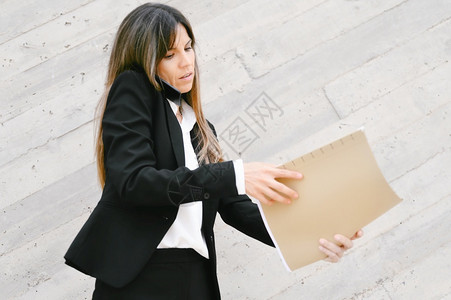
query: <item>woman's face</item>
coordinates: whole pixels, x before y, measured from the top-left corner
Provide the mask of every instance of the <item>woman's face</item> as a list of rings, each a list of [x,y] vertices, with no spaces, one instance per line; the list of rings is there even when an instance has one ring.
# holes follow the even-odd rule
[[[185,28],[180,23],[177,30],[175,42],[173,46],[166,54],[157,67],[157,75],[164,80],[177,89],[182,93],[185,93],[190,91],[192,87],[194,76],[195,54],[191,44],[191,40],[187,33]]]

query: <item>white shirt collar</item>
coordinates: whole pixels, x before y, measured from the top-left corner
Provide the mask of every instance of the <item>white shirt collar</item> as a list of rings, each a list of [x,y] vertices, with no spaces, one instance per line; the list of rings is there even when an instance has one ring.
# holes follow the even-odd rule
[[[182,99],[181,101],[182,109],[182,122],[180,125],[183,133],[184,132],[190,132],[196,122],[196,117],[194,112],[191,106]],[[169,103],[174,114],[175,116],[176,114],[179,106],[172,101],[171,102],[168,98],[167,100]]]

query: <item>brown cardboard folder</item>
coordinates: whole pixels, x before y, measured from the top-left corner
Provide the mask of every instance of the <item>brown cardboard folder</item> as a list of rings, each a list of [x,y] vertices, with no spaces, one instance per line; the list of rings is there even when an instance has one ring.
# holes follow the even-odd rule
[[[299,198],[288,205],[275,203],[271,206],[259,205],[266,226],[274,242],[285,265],[290,271],[325,258],[324,254],[318,250],[320,237],[333,241],[334,234],[339,233],[350,237],[357,231],[402,201],[392,190],[381,173],[373,156],[363,131],[359,130],[351,134],[285,164],[280,167],[301,172],[305,177],[301,180],[279,180],[299,193]]]

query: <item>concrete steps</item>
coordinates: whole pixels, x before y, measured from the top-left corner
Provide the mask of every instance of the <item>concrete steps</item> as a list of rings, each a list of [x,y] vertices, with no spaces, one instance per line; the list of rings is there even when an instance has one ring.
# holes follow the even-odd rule
[[[218,220],[216,224],[219,278],[224,299],[451,299],[450,263],[451,235],[451,205],[451,89],[449,84],[451,48],[451,2],[447,0],[391,0],[348,1],[344,0],[272,1],[267,0],[225,1],[172,0],[165,2],[178,8],[191,20],[197,38],[203,102],[206,115],[215,125],[227,158],[231,160],[240,156],[246,161],[261,160],[276,163],[282,163],[363,126],[379,166],[395,191],[404,199],[402,203],[365,228],[365,235],[339,264],[317,263],[291,273],[286,272],[275,251],[245,236]],[[95,281],[63,264],[63,254],[100,197],[93,156],[93,123],[94,109],[102,92],[108,58],[117,26],[125,15],[144,1],[77,0],[66,3],[50,0],[38,2],[5,0],[0,2],[0,288],[1,299],[90,299]],[[241,126],[252,141],[245,147],[232,143],[228,130],[234,126]]]

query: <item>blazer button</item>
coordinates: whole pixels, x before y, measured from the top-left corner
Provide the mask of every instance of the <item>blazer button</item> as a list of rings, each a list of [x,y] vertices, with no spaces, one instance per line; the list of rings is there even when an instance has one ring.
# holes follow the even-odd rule
[[[210,194],[207,192],[205,193],[204,194],[204,199],[209,199],[210,198]]]

